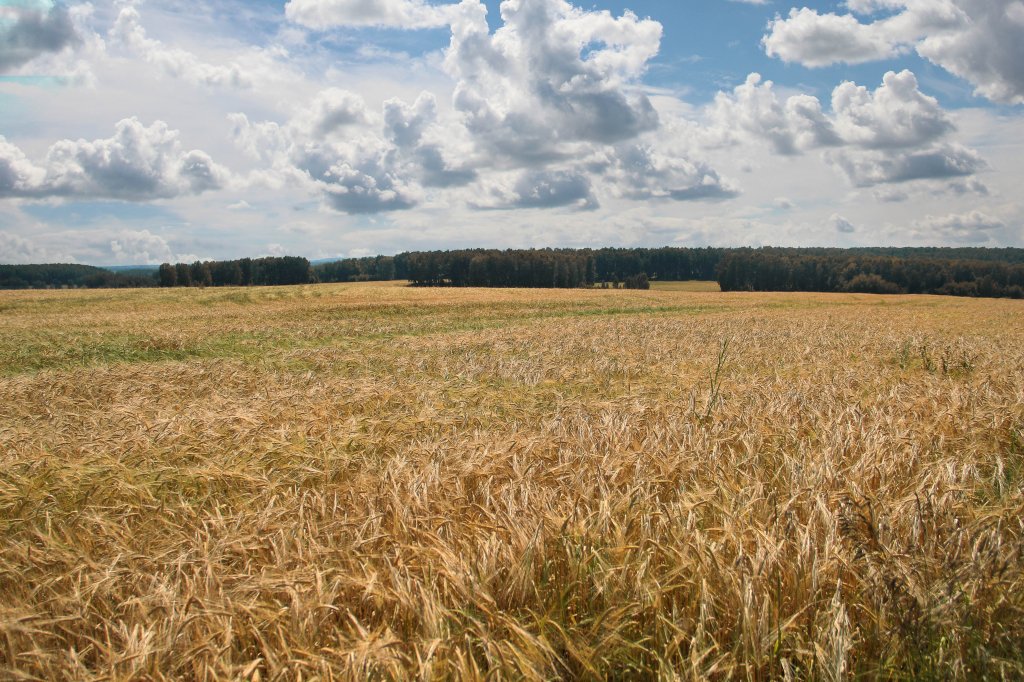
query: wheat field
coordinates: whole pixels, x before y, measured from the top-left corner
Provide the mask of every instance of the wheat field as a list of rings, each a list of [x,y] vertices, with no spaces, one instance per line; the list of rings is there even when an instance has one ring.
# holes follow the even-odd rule
[[[1024,672],[1024,309],[1019,301],[897,296],[719,293],[706,286],[668,286],[649,291],[426,290],[387,283],[255,289],[13,292],[0,293],[0,680],[688,679],[1022,679]]]

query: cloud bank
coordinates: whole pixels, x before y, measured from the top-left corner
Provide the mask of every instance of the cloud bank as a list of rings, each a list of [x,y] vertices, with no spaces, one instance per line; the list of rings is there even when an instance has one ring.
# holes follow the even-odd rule
[[[176,131],[170,130],[165,122],[157,121],[147,127],[134,118],[118,122],[113,137],[89,141],[61,140],[52,145],[41,165],[35,164],[17,147],[0,135],[0,198],[27,198],[72,197],[144,201],[200,193],[225,187],[230,178],[229,172],[200,150],[183,151]]]
[[[911,50],[975,86],[975,93],[996,102],[1018,104],[1024,101],[1024,4],[1019,0],[849,0],[846,4],[851,14],[820,13],[810,8],[792,9],[786,18],[779,17],[770,23],[763,44],[767,55],[813,67],[842,63],[853,64],[890,58]]]
[[[588,211],[601,205],[601,195],[682,201],[727,198],[737,193],[706,161],[695,159],[680,146],[662,145],[656,154],[653,142],[666,126],[639,84],[650,60],[658,54],[663,27],[628,11],[617,17],[606,11],[584,11],[563,0],[507,0],[501,4],[501,26],[491,33],[484,4],[476,0],[437,6],[407,0],[367,4],[350,0],[291,0],[286,13],[295,22],[317,29],[371,25],[407,29],[448,26],[452,36],[444,55],[443,68],[453,82],[452,110],[441,117],[435,96],[424,91],[412,104],[396,98],[385,101],[381,111],[370,111],[357,95],[337,89],[323,90],[286,122],[250,122],[244,114],[233,115],[236,142],[254,156],[262,156],[280,182],[298,181],[318,193],[330,209],[352,214],[405,210],[421,205],[439,190],[465,190],[452,197],[476,209],[558,208]]]
[[[664,5],[657,19],[560,0],[503,0],[495,17],[481,0],[292,0],[283,6],[219,1],[188,13],[162,0],[56,4],[47,0],[21,0],[0,7],[0,116],[0,217],[10,254],[68,254],[95,261],[152,260],[164,254],[238,255],[253,244],[319,255],[453,245],[868,243],[877,240],[1020,240],[1022,210],[1015,198],[1023,172],[1013,143],[1024,135],[1024,118],[984,102],[962,107],[964,85],[936,69],[906,70],[919,54],[972,83],[966,88],[1001,104],[1020,102],[1024,0],[849,0],[831,13],[758,1]],[[746,49],[699,55],[673,32],[672,20],[692,21],[720,8],[759,36],[768,16],[779,9],[755,58],[821,66],[891,59],[880,82],[835,82],[828,71],[790,70],[795,79],[780,85],[759,77]],[[94,229],[74,250],[75,230]]]
[[[985,169],[986,165],[978,153],[948,139],[957,128],[935,98],[922,94],[912,71],[887,72],[880,87],[873,91],[848,81],[834,88],[831,99],[831,113],[824,113],[820,102],[814,97],[799,94],[780,101],[771,81],[763,82],[758,74],[753,74],[731,93],[719,93],[711,111],[712,121],[728,136],[728,131],[737,131],[756,140],[768,141],[780,155],[793,155],[820,148],[830,148],[824,157],[843,173],[853,186],[862,187],[927,179],[938,179],[968,176]]]

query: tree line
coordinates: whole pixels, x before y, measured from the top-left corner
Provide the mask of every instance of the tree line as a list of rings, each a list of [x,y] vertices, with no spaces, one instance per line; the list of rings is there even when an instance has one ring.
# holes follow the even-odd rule
[[[306,284],[318,281],[307,258],[286,256],[280,257],[246,258],[222,261],[198,261],[191,263],[165,263],[156,268],[121,269],[117,270],[78,264],[0,265],[0,289],[89,288],[201,287],[210,286],[250,286]]]
[[[305,284],[316,282],[310,262],[305,257],[284,256],[282,257],[244,258],[235,260],[217,261],[197,261],[193,263],[161,264],[158,269],[156,279],[160,287],[218,286],[267,286]]]
[[[0,264],[0,289],[86,288],[134,288],[156,286],[153,270],[125,270],[116,272],[108,269],[92,266],[76,264],[54,264],[4,265]]]
[[[397,259],[396,269],[415,286],[570,288],[590,286],[596,282],[597,275],[593,258],[584,253],[566,250],[473,250],[420,252],[401,254]]]
[[[393,257],[384,256],[345,259],[313,266],[319,282],[407,280],[416,286],[454,286],[572,288],[603,283],[641,287],[640,274],[647,280],[714,280],[717,265],[726,249],[665,247],[661,248],[542,249],[514,250],[474,249],[401,253]]]
[[[989,247],[852,247],[848,248],[810,247],[789,248],[785,247],[762,247],[762,251],[786,255],[829,256],[881,256],[912,260],[924,259],[949,261],[958,260],[970,260],[993,261],[1009,263],[1024,263],[1024,248],[1008,247],[995,248]]]
[[[340,259],[313,265],[305,258],[287,256],[171,264],[165,263],[155,270],[112,270],[75,264],[25,265],[0,265],[0,288],[47,288],[256,286],[337,282],[407,280],[415,286],[568,288],[602,286],[648,287],[650,281],[717,280],[724,291],[840,291],[880,293],[931,293],[971,296],[1021,297],[1024,249],[882,247],[846,249],[769,247],[750,249],[664,247],[658,248],[546,249],[497,250],[489,249],[405,252],[397,255]]]
[[[737,249],[727,254],[719,264],[717,280],[723,291],[784,291],[873,293],[882,294],[933,294],[963,296],[1024,298],[1024,263],[977,259],[904,258],[872,255],[809,255],[789,253],[766,249]]]
[[[753,251],[749,249],[662,247],[646,248],[496,250],[477,249],[444,251],[406,252],[398,255],[343,259],[313,266],[317,281],[330,282],[408,280],[419,286],[522,286],[526,287],[589,286],[601,283],[626,284],[628,279],[643,273],[649,280],[676,281],[698,280],[715,282],[723,258],[730,253]],[[865,257],[888,257],[909,260],[967,260],[1003,263],[1024,263],[1024,248],[950,247],[904,247],[808,248],[763,247],[756,252],[778,256],[812,256],[838,258]]]

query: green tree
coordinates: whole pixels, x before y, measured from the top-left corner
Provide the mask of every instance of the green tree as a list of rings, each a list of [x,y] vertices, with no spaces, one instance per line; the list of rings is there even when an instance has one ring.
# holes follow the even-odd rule
[[[187,263],[179,263],[175,265],[177,286],[187,287],[192,285],[192,280],[191,269]]]
[[[158,273],[159,277],[159,282],[161,287],[174,287],[177,283],[177,273],[175,267],[168,263],[164,263],[160,265]]]

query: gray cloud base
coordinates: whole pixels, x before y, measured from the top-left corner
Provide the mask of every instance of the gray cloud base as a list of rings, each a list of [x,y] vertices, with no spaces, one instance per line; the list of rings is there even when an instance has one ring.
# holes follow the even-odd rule
[[[55,53],[82,42],[66,10],[62,5],[54,5],[49,11],[43,12],[33,9],[24,9],[12,8],[18,14],[15,22],[6,28],[0,29],[0,72],[25,64],[45,53]]]

